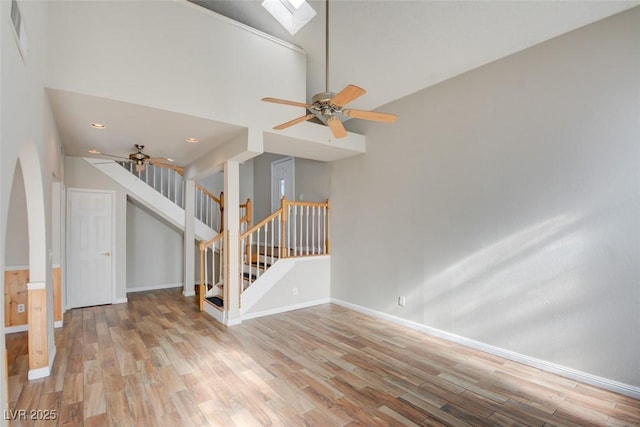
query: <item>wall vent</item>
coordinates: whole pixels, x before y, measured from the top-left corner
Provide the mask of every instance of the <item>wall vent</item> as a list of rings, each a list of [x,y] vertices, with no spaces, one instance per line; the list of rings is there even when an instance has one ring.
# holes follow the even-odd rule
[[[11,0],[11,19],[18,46],[21,53],[24,59],[26,57],[27,49],[27,39],[25,27],[20,8],[18,4],[17,0]]]

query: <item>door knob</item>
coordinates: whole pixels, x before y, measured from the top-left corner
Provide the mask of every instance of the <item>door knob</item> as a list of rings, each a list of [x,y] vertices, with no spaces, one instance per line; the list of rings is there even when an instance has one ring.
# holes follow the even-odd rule
[[[106,256],[111,256],[111,252],[107,252],[109,251],[105,252],[102,254]]]

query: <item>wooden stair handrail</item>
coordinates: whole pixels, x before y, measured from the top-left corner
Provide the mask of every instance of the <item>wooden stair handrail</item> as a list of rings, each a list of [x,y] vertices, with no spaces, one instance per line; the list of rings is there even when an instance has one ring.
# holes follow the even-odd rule
[[[268,222],[280,215],[282,211],[282,208],[280,208],[255,225],[253,226],[241,235],[239,237],[240,240],[245,238],[260,228]]]
[[[328,201],[324,202],[315,202],[295,201],[287,201],[287,204],[293,206],[299,206],[320,207],[329,207],[329,203]]]
[[[200,261],[199,272],[200,277],[199,298],[199,310],[203,312],[204,306],[204,299],[206,292],[206,288],[207,284],[204,281],[204,274],[205,262],[204,257],[205,249],[211,246],[224,237],[224,232],[222,231],[215,236],[207,242],[203,241],[203,240],[199,242]]]
[[[164,163],[159,162],[149,161],[150,164],[154,166],[168,169],[173,170],[179,174],[179,175],[184,176],[184,169],[181,167]],[[221,199],[217,197],[211,193],[204,187],[200,184],[196,182],[195,184],[196,188],[203,192],[205,195],[214,201],[219,205],[221,205]]]
[[[164,163],[159,162],[149,161],[149,164],[153,165],[155,167],[159,167],[173,170],[179,174],[179,175],[184,176],[184,169],[181,167]]]
[[[204,187],[198,183],[196,182],[195,184],[196,188],[206,195],[207,197],[211,199],[215,202],[220,206],[221,206],[221,199],[220,199],[211,193]]]
[[[207,242],[201,241],[201,246],[203,243],[201,250],[204,250],[204,248],[211,246],[223,237],[223,231],[220,231],[218,234],[208,241]]]

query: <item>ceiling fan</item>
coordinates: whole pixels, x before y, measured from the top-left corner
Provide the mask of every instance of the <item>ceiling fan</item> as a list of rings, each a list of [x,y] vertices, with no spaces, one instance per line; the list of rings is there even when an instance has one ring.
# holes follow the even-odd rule
[[[144,153],[144,145],[135,144],[136,152],[130,154],[126,157],[109,154],[96,151],[89,151],[95,154],[99,154],[103,156],[113,157],[127,161],[135,164],[136,172],[144,172],[146,164],[166,164],[174,168],[174,166],[165,162],[170,162],[173,160],[163,157],[152,157]]]
[[[268,97],[262,98],[262,101],[299,107],[305,108],[310,113],[279,125],[272,129],[277,130],[282,130],[296,124],[316,118],[329,127],[335,138],[344,138],[347,134],[340,116],[349,117],[379,122],[394,123],[397,117],[392,114],[370,111],[351,109],[343,109],[346,105],[364,94],[366,90],[354,85],[349,85],[337,93],[329,92],[329,0],[326,1],[325,54],[325,91],[313,96],[310,104]]]

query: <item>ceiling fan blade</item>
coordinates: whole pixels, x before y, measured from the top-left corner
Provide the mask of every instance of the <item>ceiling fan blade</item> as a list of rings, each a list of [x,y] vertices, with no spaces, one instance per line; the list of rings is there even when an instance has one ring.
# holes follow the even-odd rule
[[[340,108],[356,99],[367,92],[363,89],[354,85],[348,85],[341,91],[337,94],[330,100],[330,105]]]
[[[333,134],[335,138],[342,138],[347,136],[347,133],[341,120],[337,116],[333,116],[328,118],[327,123]]]
[[[307,114],[307,115],[297,118],[279,125],[273,128],[275,130],[282,130],[289,127],[294,125],[308,120],[316,116],[313,114]]]
[[[348,117],[387,123],[392,123],[396,121],[397,117],[396,115],[385,113],[370,111],[358,110],[352,109],[342,110],[342,114]]]
[[[106,153],[95,153],[98,155],[112,157],[125,160],[129,160],[129,158],[127,157],[120,156],[108,154]]]
[[[274,103],[287,105],[305,108],[307,108],[312,107],[309,105],[304,103],[286,100],[276,98],[266,97],[261,99],[263,100],[262,101]]]

